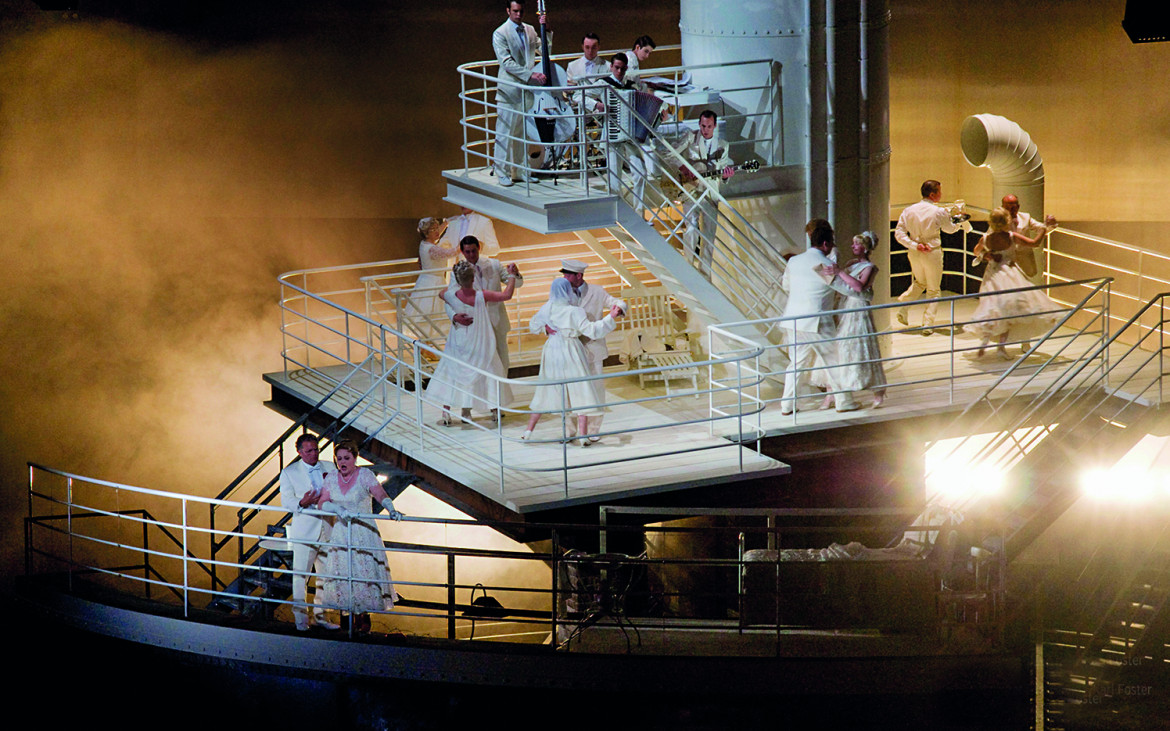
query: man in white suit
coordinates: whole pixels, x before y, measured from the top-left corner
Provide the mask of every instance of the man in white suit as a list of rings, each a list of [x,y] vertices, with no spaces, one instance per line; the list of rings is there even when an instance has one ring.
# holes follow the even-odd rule
[[[451,248],[458,248],[458,243],[468,236],[473,236],[481,243],[481,255],[492,256],[498,253],[500,248],[493,224],[491,219],[468,208],[462,206],[460,215],[447,219],[447,228],[440,240],[440,245]]]
[[[800,318],[784,322],[790,361],[785,377],[781,412],[786,415],[794,412],[800,393],[799,386],[809,375],[800,371],[811,366],[815,354],[818,366],[836,366],[836,342],[824,342],[835,337],[836,333],[832,309],[835,292],[848,293],[848,289],[835,278],[839,270],[829,256],[834,247],[834,232],[829,222],[816,218],[806,226],[809,238],[809,249],[789,259],[783,275],[782,287],[787,293],[787,301],[783,316]],[[854,411],[858,406],[849,392],[836,394],[836,411]],[[832,370],[827,370],[829,381],[834,382]]]
[[[306,606],[308,574],[311,570],[319,574],[325,571],[325,552],[323,546],[329,541],[333,518],[305,514],[304,509],[315,509],[326,475],[333,471],[331,464],[319,462],[318,437],[307,433],[299,436],[296,442],[296,450],[300,459],[285,467],[280,473],[279,486],[282,507],[293,513],[285,531],[293,550],[292,598],[295,603],[292,608],[297,630],[305,631],[310,628]],[[336,629],[338,625],[325,621],[321,609],[315,606],[314,613],[317,624],[328,629]],[[315,593],[315,602],[320,604],[320,591]]]
[[[499,68],[496,96],[497,112],[494,153],[494,168],[498,184],[505,186],[513,186],[513,177],[521,177],[536,182],[523,168],[526,152],[523,111],[531,104],[531,94],[525,93],[516,85],[543,85],[546,80],[545,74],[535,70],[537,55],[540,45],[539,36],[532,26],[522,22],[526,3],[522,0],[511,0],[507,6],[508,19],[492,33],[492,46]],[[539,22],[546,25],[546,16],[542,15]]]
[[[729,153],[729,145],[719,137],[716,131],[717,117],[715,112],[708,109],[700,113],[698,130],[684,136],[681,144],[676,149],[677,154],[684,159],[699,173],[709,178],[710,184],[718,190],[720,182],[731,178],[735,172]],[[710,279],[717,225],[717,215],[716,206],[705,198],[701,204],[690,202],[684,203],[684,219],[687,225],[683,235],[684,246],[700,260],[702,273]],[[679,171],[682,182],[686,183],[694,180],[694,175],[683,166]],[[698,196],[702,191],[696,186],[693,193]]]
[[[516,278],[516,288],[523,286],[523,278],[515,264],[503,265],[497,260],[481,256],[480,242],[473,236],[468,236],[460,241],[460,250],[464,258],[476,268],[474,288],[478,290],[503,291],[503,279],[510,276]],[[510,364],[507,337],[510,327],[510,319],[503,302],[488,302],[487,306],[496,338],[496,346],[506,377]],[[456,314],[454,309],[447,303],[445,307],[449,320],[458,324],[466,326],[471,324],[472,320],[470,315],[463,313]],[[453,298],[458,285],[454,280],[448,288],[448,299]]]
[[[925,297],[932,300],[941,296],[941,283],[943,272],[942,232],[953,233],[959,230],[960,226],[952,221],[952,215],[950,211],[937,205],[941,198],[941,182],[934,180],[925,180],[921,186],[922,200],[904,209],[898,220],[895,231],[895,240],[908,249],[908,257],[912,273],[912,283],[897,299],[901,302],[910,301],[925,293]],[[930,335],[933,331],[938,302],[931,302],[925,306],[922,335]],[[908,324],[905,309],[898,309],[896,316],[897,321],[904,326]]]
[[[596,87],[594,89],[585,93],[587,112],[600,112],[604,110],[604,99],[601,90],[597,86],[601,78],[610,73],[609,63],[598,55],[600,48],[599,38],[594,32],[584,35],[582,43],[583,55],[569,63],[567,70],[567,84]],[[578,92],[571,95],[572,102],[576,105],[582,97]]]

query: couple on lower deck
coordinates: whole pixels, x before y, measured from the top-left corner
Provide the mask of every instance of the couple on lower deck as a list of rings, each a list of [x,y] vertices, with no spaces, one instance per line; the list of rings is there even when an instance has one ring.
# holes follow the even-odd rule
[[[789,364],[785,376],[781,413],[787,415],[796,410],[800,384],[811,376],[812,383],[829,390],[823,406],[835,405],[837,412],[859,409],[852,392],[867,389],[873,391],[875,408],[884,400],[886,381],[872,317],[868,311],[847,312],[837,317],[834,310],[864,308],[873,301],[872,283],[877,270],[868,256],[876,244],[876,238],[868,232],[855,237],[852,244],[853,261],[841,269],[830,256],[835,244],[833,228],[827,220],[814,219],[806,225],[810,249],[789,259],[783,277],[782,288],[788,294],[783,323]]]

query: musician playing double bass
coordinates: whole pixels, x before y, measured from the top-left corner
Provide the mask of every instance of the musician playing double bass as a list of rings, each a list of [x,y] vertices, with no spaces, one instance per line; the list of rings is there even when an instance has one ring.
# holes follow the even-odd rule
[[[513,177],[536,182],[524,168],[524,162],[527,154],[523,113],[531,104],[531,95],[522,91],[519,85],[545,85],[546,77],[536,66],[541,40],[533,26],[522,22],[525,8],[524,0],[511,0],[507,5],[508,19],[493,32],[492,45],[499,68],[496,96],[497,112],[493,165],[498,184],[505,187],[513,185]],[[547,14],[542,14],[539,19],[541,26],[547,26]],[[547,33],[549,40],[551,46],[551,33]]]
[[[698,129],[685,135],[676,150],[677,154],[684,159],[718,191],[720,181],[730,179],[736,172],[729,154],[729,146],[716,132],[717,114],[708,108],[700,113]],[[701,203],[688,202],[684,204],[684,217],[686,229],[683,235],[683,242],[686,249],[700,260],[702,272],[710,279],[717,224],[717,203],[704,198]],[[695,175],[683,165],[679,172],[681,181],[687,183],[695,181]],[[687,186],[696,197],[703,192],[696,186]]]

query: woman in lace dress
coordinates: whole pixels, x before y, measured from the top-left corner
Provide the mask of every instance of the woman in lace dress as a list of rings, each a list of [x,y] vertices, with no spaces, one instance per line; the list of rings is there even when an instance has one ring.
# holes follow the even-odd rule
[[[374,521],[360,517],[371,513],[371,499],[377,500],[395,521],[402,518],[372,472],[366,468],[357,466],[358,447],[352,440],[343,440],[334,444],[334,457],[337,470],[325,477],[318,507],[340,517],[332,530],[326,565],[326,576],[317,578],[323,590],[323,604],[353,613],[355,629],[367,632],[370,628],[369,612],[390,609],[398,598],[387,563],[384,543]]]
[[[602,339],[617,326],[615,320],[622,312],[616,304],[603,319],[592,323],[578,304],[571,285],[566,278],[557,278],[552,282],[546,323],[553,332],[548,337],[542,350],[538,380],[555,380],[592,376],[588,354],[580,339],[582,335],[591,340]],[[559,411],[563,408],[576,412],[581,445],[586,446],[599,440],[588,435],[588,416],[601,414],[605,401],[605,385],[602,379],[559,385],[537,386],[530,407],[533,412],[520,439],[529,440],[543,412]]]
[[[460,255],[458,248],[443,246],[437,243],[446,229],[446,220],[436,217],[427,217],[419,221],[418,230],[421,240],[419,246],[419,270],[447,269],[447,261]],[[446,273],[426,272],[418,276],[410,300],[412,306],[410,315],[414,317],[425,317],[433,322],[443,309],[439,294],[446,285]]]
[[[886,379],[872,314],[867,311],[844,313],[837,318],[837,337],[844,339],[837,341],[837,367],[832,369],[837,389],[851,391],[870,390],[874,393],[873,407],[879,407],[885,398]],[[866,232],[852,238],[853,260],[840,270],[838,277],[853,293],[848,296],[842,296],[836,306],[840,310],[866,307],[873,302],[873,282],[878,270],[870,260],[870,255],[876,244],[876,238],[872,232]],[[833,405],[834,397],[831,393],[825,398],[824,409]]]
[[[466,261],[458,261],[453,268],[453,275],[459,287],[439,294],[458,313],[468,314],[471,318],[471,325],[463,326],[453,320],[442,357],[425,392],[429,402],[442,404],[441,426],[450,426],[453,422],[450,411],[452,407],[460,407],[462,420],[470,421],[472,408],[492,411],[494,419],[498,419],[498,407],[511,404],[512,394],[508,384],[499,382],[476,370],[489,372],[501,378],[506,377],[496,346],[495,335],[486,303],[507,301],[512,298],[516,283],[515,275],[508,273],[503,291],[475,290],[473,286],[475,275],[474,266]]]
[[[997,353],[1005,360],[1011,359],[1004,346],[1009,336],[1025,340],[1047,332],[1058,319],[1061,307],[1040,290],[1034,290],[1004,294],[996,294],[1008,290],[1033,286],[1015,263],[1017,250],[1022,247],[1036,247],[1052,227],[1047,227],[1036,237],[1031,239],[1012,230],[1011,217],[1006,209],[1000,207],[992,210],[989,216],[989,229],[976,246],[974,253],[977,258],[987,262],[980,290],[981,297],[971,323],[963,329],[980,337],[981,342],[976,357],[982,357],[989,342],[994,338],[997,344]]]

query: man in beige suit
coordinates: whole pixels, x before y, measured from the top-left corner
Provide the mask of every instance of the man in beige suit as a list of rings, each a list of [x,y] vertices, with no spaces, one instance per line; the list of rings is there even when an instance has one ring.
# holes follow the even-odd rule
[[[531,103],[531,95],[523,92],[519,85],[544,85],[546,76],[535,69],[540,41],[534,26],[521,22],[525,11],[524,0],[511,0],[507,6],[508,19],[492,33],[492,46],[499,68],[496,96],[497,110],[494,153],[494,169],[498,184],[506,187],[513,185],[513,178],[522,178],[537,182],[523,168],[526,152],[523,111]],[[546,24],[546,16],[541,16],[540,23]]]

